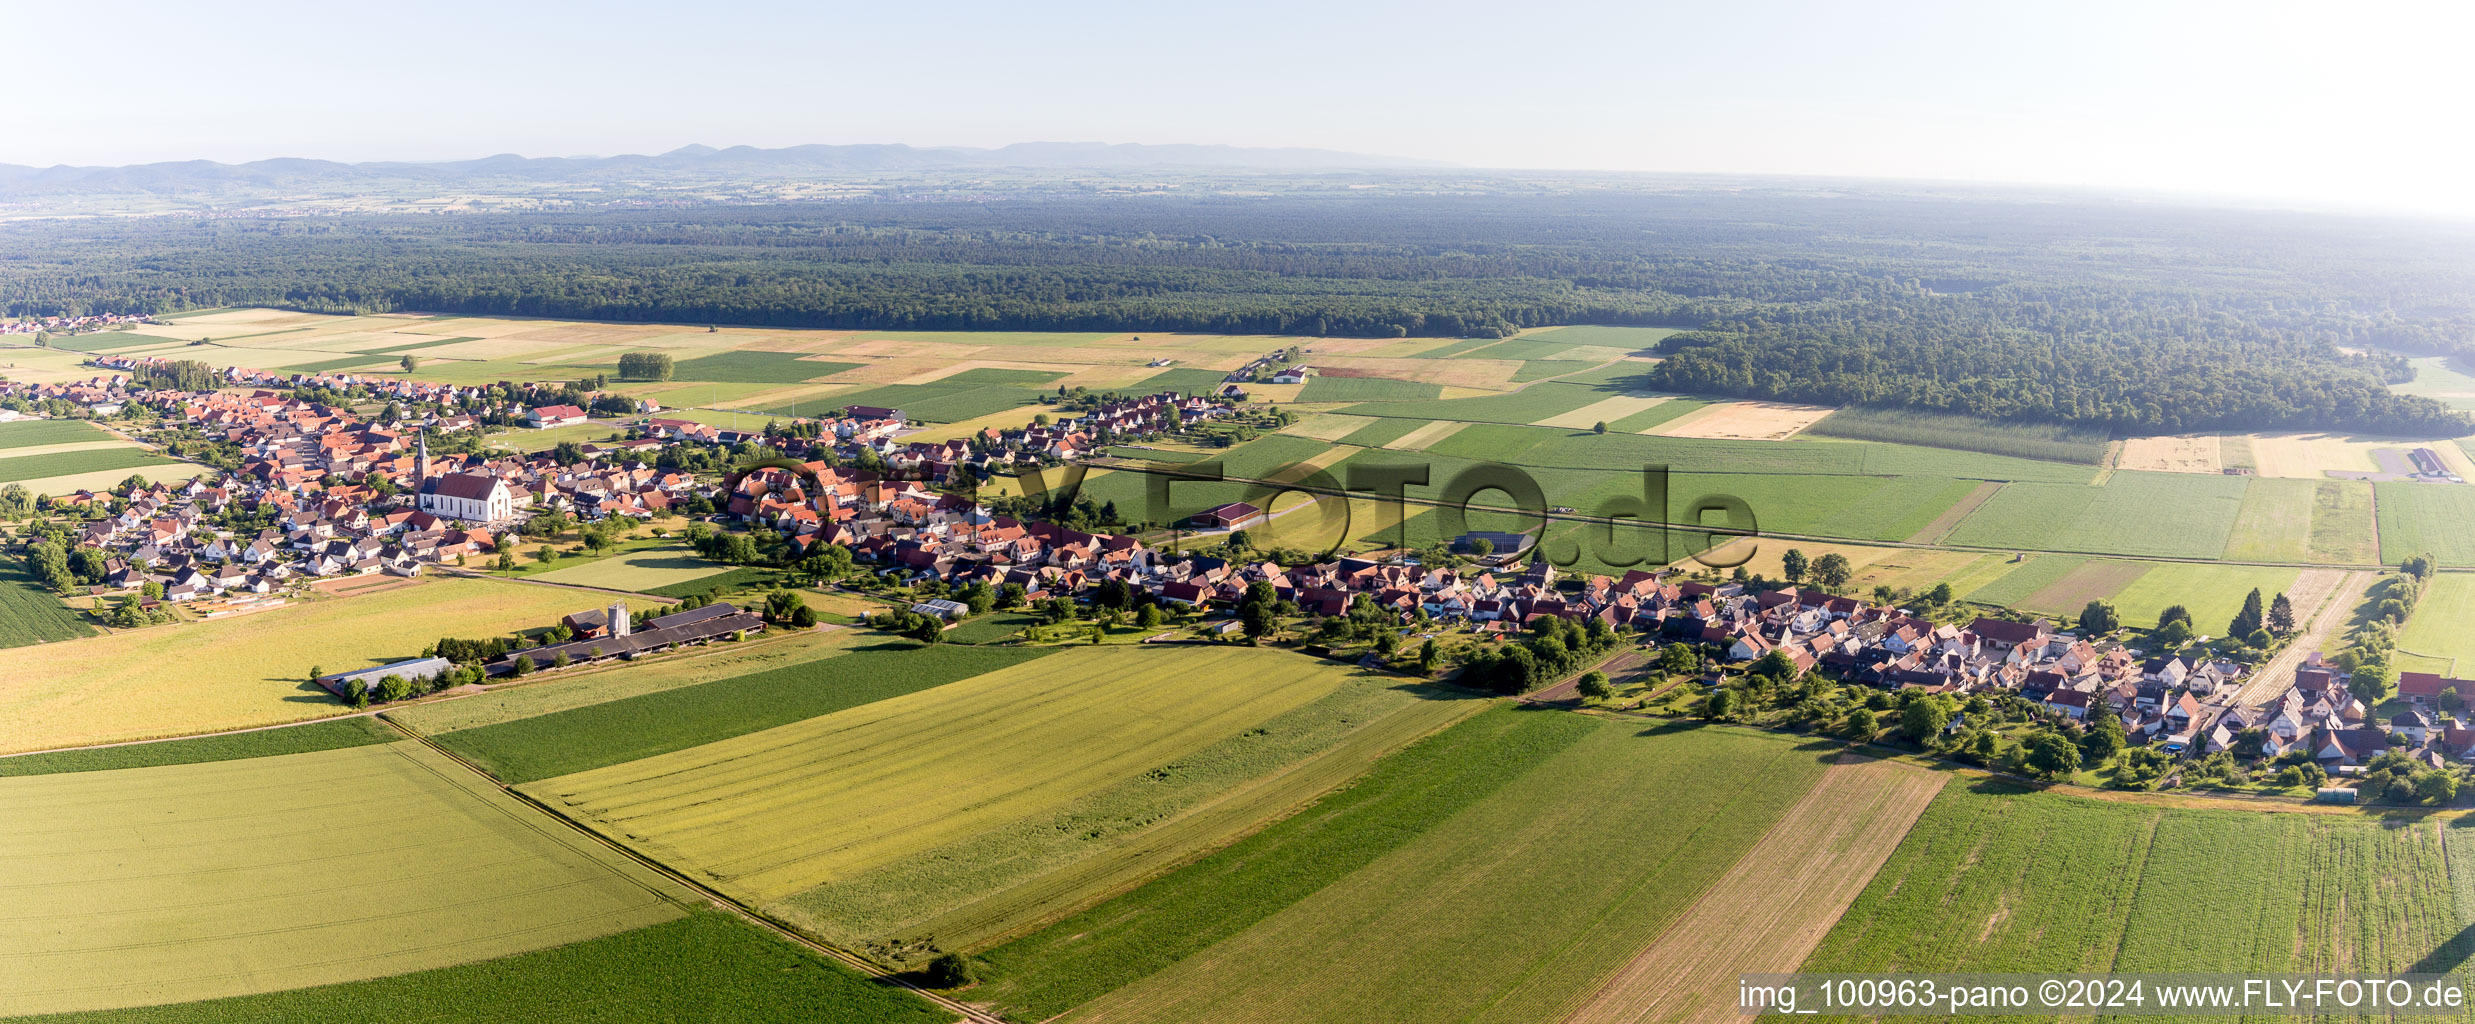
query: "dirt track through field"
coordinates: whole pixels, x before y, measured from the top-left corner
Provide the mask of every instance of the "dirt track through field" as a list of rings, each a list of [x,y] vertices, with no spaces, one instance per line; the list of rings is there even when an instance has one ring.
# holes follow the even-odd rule
[[[1913,766],[1846,755],[1691,907],[1568,1019],[1575,1024],[1648,1021],[1740,1021],[1733,994],[1740,974],[1795,972],[1893,851],[1942,786],[1942,776]]]
[[[2301,630],[2288,646],[2249,679],[2235,699],[2241,705],[2265,704],[2286,691],[2293,681],[2294,674],[2306,654],[2320,649],[2343,629],[2349,614],[2378,575],[2367,571],[2348,572],[2332,569],[2303,570],[2287,598],[2304,620]]]
[[[2005,486],[2002,481],[1986,481],[1978,484],[1975,489],[1906,540],[1910,544],[1938,544],[1957,528],[1961,521],[1991,498]]]

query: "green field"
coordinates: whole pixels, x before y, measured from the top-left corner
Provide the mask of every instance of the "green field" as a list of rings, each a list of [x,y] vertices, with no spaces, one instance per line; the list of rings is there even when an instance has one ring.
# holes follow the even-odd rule
[[[1482,424],[1459,431],[1428,449],[1432,454],[1509,462],[1530,470],[1571,469],[1591,470],[1664,464],[1676,472],[1905,476],[1936,476],[1967,479],[2083,484],[2095,474],[2089,466],[1909,445],[1839,441],[1753,441],[1610,433],[1604,436],[1566,428]]]
[[[763,903],[904,860],[1008,822],[1055,812],[1084,796],[1170,763],[1329,693],[1346,674],[1318,660],[1238,647],[1086,648],[738,737],[524,786],[533,797],[751,903]],[[848,666],[856,655],[826,663]]]
[[[951,1015],[721,912],[704,910],[664,923],[529,953],[388,977],[273,993],[136,1009],[96,1011],[42,1018],[46,1024],[329,1024],[340,1021],[499,1021],[528,1024],[669,1024],[686,1021],[776,1024],[942,1024]]]
[[[2225,551],[2249,481],[2241,477],[2126,471],[2116,473],[2102,487],[2021,483],[2005,487],[1963,520],[1948,538],[1951,544],[2000,548],[2215,559]]]
[[[1423,420],[1459,420],[1478,423],[1529,424],[1586,406],[1613,395],[1587,387],[1553,382],[1531,386],[1517,392],[1467,398],[1369,402],[1338,410],[1353,415],[1409,418]]]
[[[151,467],[184,464],[176,460],[163,457],[141,448],[131,447],[62,452],[0,458],[0,483],[37,481],[47,478],[92,473],[142,470]]]
[[[2181,604],[2193,614],[2193,632],[2204,635],[2223,635],[2251,589],[2259,588],[2265,605],[2279,593],[2294,588],[2300,570],[2289,568],[2154,562],[2148,572],[2111,597],[2124,625],[2145,628],[2156,626],[2158,615],[2168,606]],[[2308,618],[2312,610],[2296,608],[2298,621]]]
[[[56,596],[34,579],[22,556],[12,553],[0,556],[0,648],[21,646],[93,636],[94,630],[77,611],[69,608]]]
[[[2445,573],[2435,578],[2418,603],[2398,641],[2398,648],[2414,654],[2450,662],[2449,674],[2475,669],[2475,574]]]
[[[1040,617],[1031,613],[999,611],[980,615],[946,632],[945,642],[967,644],[991,643],[1011,638],[1024,628],[1040,621]]]
[[[809,662],[842,654],[866,638],[855,630],[770,636],[741,643],[712,645],[689,652],[629,662],[610,663],[530,676],[522,685],[496,686],[483,694],[388,708],[381,717],[421,735],[432,735],[522,719]]]
[[[1708,403],[1687,399],[1672,399],[1649,408],[1617,419],[1609,423],[1611,433],[1632,434],[1642,431],[1706,407]]]
[[[2094,972],[2118,971],[2393,972],[2454,969],[2427,960],[2462,930],[2438,823],[2359,816],[2163,808],[2025,791],[1998,782],[1953,780],[1801,969],[1814,972],[1953,971]]]
[[[989,648],[941,645],[921,649],[906,643],[885,642],[843,655],[496,724],[442,733],[436,742],[510,783],[530,782],[678,751],[894,697],[1004,668],[1052,653],[1053,649]]]
[[[681,542],[666,542],[617,555],[544,573],[536,577],[542,581],[650,594],[667,588],[692,587],[691,592],[713,585],[700,582],[729,571],[731,567],[708,561]]]
[[[1956,449],[2035,459],[2095,465],[2103,458],[2108,436],[2103,428],[2070,425],[1999,421],[1961,414],[1926,410],[1851,406],[1838,409],[1806,429],[1805,434]]]
[[[83,420],[23,420],[0,424],[0,450],[16,448],[111,440],[112,436]]]
[[[2244,561],[2306,561],[2353,564],[2368,563],[2377,559],[2371,485],[2357,481],[2254,478],[2246,490],[2223,558]]]
[[[2032,555],[2022,563],[2012,564],[1998,576],[1972,590],[1958,590],[1960,600],[2003,608],[2018,604],[2086,563],[2087,559],[2074,556],[2050,555]]]
[[[1406,418],[1386,418],[1374,420],[1340,439],[1340,443],[1370,447],[1383,447],[1421,428],[1425,424],[1418,420]]]
[[[2401,393],[2431,397],[2452,408],[2464,410],[2475,409],[2475,376],[2460,368],[2464,360],[2458,357],[2430,356],[2409,359],[2416,376],[2406,383],[2390,385],[2390,389]]]
[[[1374,378],[1315,376],[1301,390],[1297,401],[1304,403],[1337,402],[1408,401],[1431,400],[1440,398],[1441,386],[1430,383]]]
[[[797,383],[830,375],[858,367],[860,363],[813,360],[791,353],[739,350],[677,360],[674,365],[673,380],[733,383]]]
[[[1728,730],[1658,727],[1540,712],[1495,710],[1388,760],[1365,780],[1285,822],[1112,901],[986,954],[1001,976],[987,994],[1012,1020],[1038,1020],[1080,1005],[1071,1019],[1170,1021],[1529,1021],[1558,1018],[1681,913],[1818,780],[1826,754],[1781,737]]]
[[[0,1016],[144,1006],[300,988],[467,963],[627,931],[680,917],[680,889],[607,848],[550,827],[478,777],[416,743],[386,743],[286,755],[147,768],[0,779],[0,877],[10,878],[10,914],[0,925]]]
[[[403,736],[365,716],[295,726],[193,738],[0,757],[0,777],[85,772],[212,762],[334,749],[399,740]]]
[[[2445,567],[2475,567],[2475,520],[2475,486],[2395,482],[2374,484],[2379,532],[2380,561],[2392,565],[2421,552],[2434,555]]]

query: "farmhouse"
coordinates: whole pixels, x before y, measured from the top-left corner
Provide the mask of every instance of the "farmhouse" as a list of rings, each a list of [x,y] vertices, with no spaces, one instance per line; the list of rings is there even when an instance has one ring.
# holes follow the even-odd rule
[[[383,679],[393,675],[414,683],[432,679],[452,669],[454,665],[445,658],[428,657],[397,662],[366,669],[320,676],[315,681],[343,699],[351,700],[357,692],[375,689]]]
[[[1215,507],[1189,518],[1189,523],[1200,528],[1241,529],[1267,521],[1268,517],[1262,510],[1246,502],[1234,502]]]
[[[594,609],[608,624],[608,635],[512,652],[488,668],[492,674],[512,673],[515,659],[528,659],[536,669],[552,667],[563,657],[570,663],[583,663],[612,658],[621,658],[763,630],[766,626],[762,618],[727,603],[715,603],[647,620],[641,628],[633,625],[622,602],[605,611]]]
[[[572,405],[552,405],[532,408],[527,417],[529,424],[535,428],[542,429],[581,424],[588,420],[584,410]]]

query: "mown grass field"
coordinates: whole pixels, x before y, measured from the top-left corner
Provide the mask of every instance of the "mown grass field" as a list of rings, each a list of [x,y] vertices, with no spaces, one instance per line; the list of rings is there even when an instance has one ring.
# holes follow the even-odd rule
[[[0,757],[0,777],[99,771],[200,763],[308,752],[395,741],[403,736],[366,717],[353,718],[205,737]]]
[[[2103,487],[2016,483],[2001,490],[1960,523],[1948,538],[1952,544],[2016,549],[2217,559],[2226,548],[2249,481],[2240,477],[2126,471],[2115,473]]]
[[[753,903],[767,902],[915,856],[1008,822],[1056,812],[1084,797],[1176,761],[1329,693],[1347,674],[1326,662],[1240,647],[1078,648],[1022,665],[725,740],[528,785],[523,791],[596,829]]]
[[[1504,710],[1474,719],[1453,732],[1503,718],[1522,719],[1495,741],[1472,751],[1495,775],[1464,803],[1453,800],[1470,763],[1433,765],[1407,788],[1442,793],[1376,792],[1375,813],[1410,811],[1409,827],[1357,833],[1341,816],[1312,818],[1302,831],[1266,830],[1276,848],[1251,851],[1265,869],[1303,871],[1306,877],[1249,892],[1221,887],[1259,868],[1214,857],[1141,889],[1184,887],[1220,897],[1219,913],[1194,922],[1174,919],[1175,905],[1154,907],[1155,920],[1068,921],[1043,932],[1060,950],[1114,947],[1133,934],[1186,924],[1191,930],[1108,974],[1160,963],[1146,975],[1073,1011],[1068,1020],[1329,1022],[1530,1021],[1557,1019],[1584,1001],[1740,859],[1820,778],[1829,749],[1767,734],[1686,727],[1660,728],[1544,712]],[[1328,867],[1283,862],[1326,838],[1343,842]],[[1050,1005],[1019,1002],[1019,989],[991,993],[1017,1020],[1044,1017]],[[1253,920],[1226,933],[1215,917]],[[1010,966],[1018,955],[1008,946],[990,957]],[[1442,806],[1420,806],[1422,796],[1443,796]]]
[[[23,558],[13,553],[0,557],[0,647],[24,646],[92,636],[95,630],[82,617],[34,579]]]
[[[695,585],[733,568],[706,560],[682,542],[665,542],[615,556],[541,574],[538,578],[543,581],[651,594],[661,590]]]
[[[2051,582],[2015,603],[2018,608],[2061,616],[2075,616],[2091,601],[2109,598],[2149,573],[2152,563],[2113,559],[2095,559],[2082,562]]]
[[[2379,531],[2380,561],[2393,565],[2418,553],[2431,553],[2445,566],[2475,567],[2475,523],[2475,486],[2392,482],[2374,484]]]
[[[677,599],[699,594],[707,594],[763,584],[779,575],[774,570],[753,566],[740,566],[685,581],[645,589],[641,592],[653,596]]]
[[[1441,396],[1441,386],[1431,383],[1375,378],[1316,376],[1311,378],[1300,393],[1298,401],[1306,403],[1341,402],[1411,401],[1435,400]]]
[[[96,1011],[45,1018],[46,1024],[328,1024],[339,1021],[505,1021],[532,1024],[670,1024],[681,1021],[746,1022],[753,1024],[941,1024],[952,1015],[717,911],[700,910],[676,920],[565,945],[476,963],[290,991],[127,1010]]]
[[[2475,668],[2475,573],[2444,573],[2435,578],[2418,603],[2398,641],[2401,649],[2426,657],[2454,661],[2454,671]]]
[[[2378,559],[2371,484],[2359,481],[2253,478],[2246,489],[2223,558],[2241,561],[2305,561],[2350,564],[2370,563]]]
[[[2144,628],[2156,626],[2158,615],[2168,606],[2180,604],[2192,613],[2194,633],[2213,636],[2223,635],[2250,590],[2256,587],[2262,591],[2264,608],[2278,593],[2294,588],[2301,570],[2289,568],[2154,562],[2146,573],[2111,597],[2124,624]],[[2297,620],[2307,619],[2311,609],[2297,608]]]
[[[565,614],[597,605],[577,592],[485,579],[440,577],[362,595],[318,600],[220,620],[170,625],[83,640],[0,650],[0,719],[12,724],[0,733],[0,753],[217,731],[323,717],[348,710],[330,694],[307,681],[313,666],[332,673],[415,657],[441,636],[484,638],[553,624]]]
[[[0,424],[0,450],[73,443],[111,440],[111,436],[90,423],[80,420],[23,420]]]
[[[2462,930],[2438,822],[2390,821],[2353,814],[2264,813],[2121,803],[2026,791],[1999,782],[1953,779],[1803,967],[1804,971],[2004,971],[2035,972],[2206,971],[2388,973],[2416,970]]]
[[[10,879],[10,914],[0,922],[0,953],[12,966],[0,976],[0,1016],[107,1009],[245,995],[398,974],[530,951],[648,926],[681,917],[680,892],[657,874],[599,845],[547,827],[484,781],[416,743],[390,743],[276,756],[127,770],[41,775],[0,780],[0,876]]]
[[[660,755],[759,731],[991,672],[1050,654],[1054,649],[990,648],[942,644],[922,649],[906,642],[879,642],[831,657],[441,734],[435,741],[510,783],[525,783]]]

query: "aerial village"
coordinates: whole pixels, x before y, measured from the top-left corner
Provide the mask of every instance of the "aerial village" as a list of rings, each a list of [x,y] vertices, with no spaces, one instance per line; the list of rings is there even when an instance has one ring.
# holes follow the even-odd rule
[[[2144,656],[2119,643],[2092,641],[2047,621],[1994,617],[1948,622],[1820,589],[1694,575],[1676,567],[1572,578],[1527,553],[1522,535],[1471,533],[1454,542],[1455,565],[1424,565],[1405,554],[1290,565],[1153,548],[1139,539],[1000,514],[944,485],[961,473],[1072,462],[1100,450],[1102,438],[1138,437],[1234,412],[1235,395],[1146,394],[968,439],[908,443],[901,410],[853,406],[782,436],[664,416],[641,400],[628,439],[580,445],[581,459],[564,463],[550,454],[431,454],[429,437],[476,430],[483,418],[546,429],[588,422],[586,409],[567,402],[489,407],[480,388],[390,379],[232,369],[227,387],[199,392],[135,389],[115,377],[65,384],[0,383],[0,399],[69,403],[100,416],[140,403],[237,448],[243,464],[220,479],[52,497],[51,505],[90,514],[76,543],[107,558],[101,591],[146,591],[219,611],[276,599],[295,582],[356,575],[402,575],[497,558],[528,517],[559,511],[582,521],[682,516],[780,534],[795,559],[832,544],[891,584],[1002,588],[1026,603],[1090,601],[1105,586],[1169,608],[1227,615],[1258,586],[1311,620],[1374,613],[1413,629],[1445,625],[1500,639],[1552,618],[1708,653],[1711,665],[1764,663],[1892,692],[2004,696],[2069,723],[2116,716],[2130,742],[2184,758],[2227,752],[2351,770],[2395,749],[2435,768],[2475,760],[2475,731],[2440,710],[2475,683],[2409,671],[2398,682],[2407,710],[2375,721],[2335,662],[2311,651],[2271,701],[2239,702],[2253,668],[2232,659]],[[649,617],[592,608],[567,621],[574,640],[500,658],[495,673],[633,655],[764,627],[761,618],[725,604]],[[667,447],[775,444],[801,462],[719,477],[655,465]],[[297,394],[303,389],[360,388],[374,399],[431,411],[383,425]],[[1200,513],[1183,526],[1222,536],[1265,522],[1267,510],[1236,502]],[[220,512],[271,513],[269,525],[250,533],[217,528]],[[923,600],[913,610],[952,620],[968,610],[957,601]],[[96,365],[133,371],[141,362],[105,356]],[[1233,619],[1206,631],[1235,639]]]

